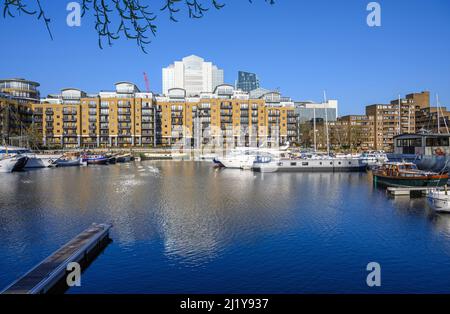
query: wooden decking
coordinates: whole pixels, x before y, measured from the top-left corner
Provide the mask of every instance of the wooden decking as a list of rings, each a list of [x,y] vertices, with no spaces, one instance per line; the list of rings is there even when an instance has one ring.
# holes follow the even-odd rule
[[[85,260],[92,252],[101,250],[108,242],[104,240],[109,239],[109,231],[112,226],[108,224],[93,224],[88,228],[59,249],[53,254],[32,269],[27,273],[2,291],[3,294],[40,294],[49,292],[55,286],[61,282],[65,278],[67,265],[72,262],[76,262],[80,263]]]

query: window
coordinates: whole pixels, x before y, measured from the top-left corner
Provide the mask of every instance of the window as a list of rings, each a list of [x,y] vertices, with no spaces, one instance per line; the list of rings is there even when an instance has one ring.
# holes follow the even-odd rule
[[[298,164],[295,162],[291,162],[291,166],[296,166]]]
[[[422,145],[422,143],[421,138],[412,138],[410,139],[397,139],[397,147],[421,147]],[[427,140],[428,142],[428,139]]]
[[[307,166],[310,164],[307,162],[302,162],[302,166]]]
[[[445,146],[449,146],[449,138],[443,137],[439,137],[441,138],[427,138],[426,141],[426,146],[428,147]]]

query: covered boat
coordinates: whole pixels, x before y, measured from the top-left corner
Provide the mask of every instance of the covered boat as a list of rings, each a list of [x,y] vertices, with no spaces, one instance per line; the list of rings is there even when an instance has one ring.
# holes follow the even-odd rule
[[[440,187],[447,184],[449,177],[448,173],[441,173],[419,170],[414,163],[404,162],[390,162],[384,164],[373,171],[374,183],[390,186],[409,187]]]
[[[83,155],[82,160],[82,161],[87,163],[88,165],[91,164],[104,165],[108,163],[109,158],[103,155]]]
[[[83,160],[81,157],[77,158],[72,158],[64,157],[55,161],[55,165],[58,167],[65,167],[82,166],[87,165],[87,162],[83,161]]]

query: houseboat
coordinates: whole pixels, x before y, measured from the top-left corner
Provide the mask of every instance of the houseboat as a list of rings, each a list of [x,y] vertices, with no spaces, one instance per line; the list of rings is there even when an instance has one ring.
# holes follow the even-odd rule
[[[274,158],[270,156],[258,156],[253,165],[253,170],[257,172],[261,172],[265,173],[270,172],[361,172],[366,171],[367,165],[358,158],[347,158],[331,157],[329,156],[321,158]]]
[[[435,134],[423,132],[424,133],[410,134],[403,134],[394,137],[394,154],[390,155],[388,160],[395,161],[408,161],[413,162],[417,165],[419,169],[437,172],[446,171],[450,171],[450,134]]]

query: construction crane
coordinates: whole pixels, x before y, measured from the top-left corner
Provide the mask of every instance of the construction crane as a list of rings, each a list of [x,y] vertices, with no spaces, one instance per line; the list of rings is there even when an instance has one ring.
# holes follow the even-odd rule
[[[146,72],[143,72],[145,84],[146,85],[146,89],[147,93],[150,93],[150,83]]]

